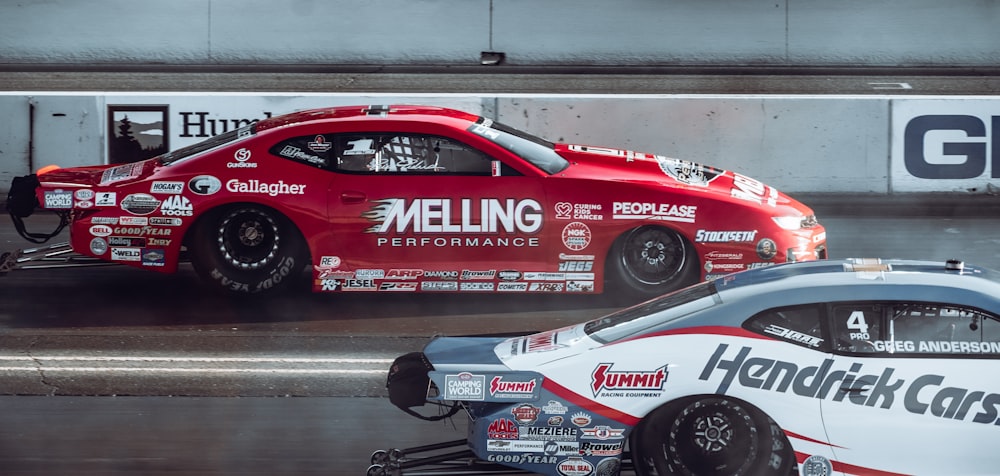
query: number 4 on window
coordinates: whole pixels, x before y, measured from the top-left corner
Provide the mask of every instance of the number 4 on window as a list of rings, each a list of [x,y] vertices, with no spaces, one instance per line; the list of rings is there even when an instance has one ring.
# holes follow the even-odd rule
[[[847,319],[847,324],[846,322],[847,329],[851,330],[848,337],[851,339],[869,340],[869,327],[866,321],[865,316],[863,311],[853,311]]]

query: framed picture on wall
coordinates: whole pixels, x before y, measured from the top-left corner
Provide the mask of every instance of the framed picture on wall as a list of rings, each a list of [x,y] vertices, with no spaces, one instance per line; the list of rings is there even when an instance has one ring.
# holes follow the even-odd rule
[[[169,151],[168,110],[168,105],[108,105],[107,115],[108,119],[107,137],[108,141],[108,163],[113,164],[130,163],[140,161],[160,155]]]

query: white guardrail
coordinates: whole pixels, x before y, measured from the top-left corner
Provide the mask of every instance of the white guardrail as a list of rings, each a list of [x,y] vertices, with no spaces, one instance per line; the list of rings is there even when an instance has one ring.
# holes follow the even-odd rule
[[[308,108],[354,104],[433,104],[481,114],[551,140],[648,152],[701,162],[747,174],[790,193],[859,193],[888,194],[914,192],[986,193],[1000,186],[1000,97],[943,97],[764,95],[439,95],[348,94],[140,93],[5,93],[0,94],[0,191],[5,195],[11,179],[52,163],[64,167],[117,162],[115,146],[126,122],[128,131],[145,149],[176,149],[260,118]]]

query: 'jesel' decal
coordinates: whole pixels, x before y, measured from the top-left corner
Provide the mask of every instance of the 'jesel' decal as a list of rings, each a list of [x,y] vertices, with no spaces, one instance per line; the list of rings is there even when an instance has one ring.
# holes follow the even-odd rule
[[[457,208],[451,198],[428,198],[408,200],[401,198],[389,198],[376,201],[377,205],[361,216],[376,223],[366,231],[370,233],[408,232],[419,233],[536,233],[541,227],[543,222],[542,207],[539,202],[533,199],[505,199],[483,198],[478,200],[464,199],[457,201]]]
[[[750,357],[751,348],[744,346],[729,360],[722,358],[727,354],[728,344],[719,344],[698,379],[707,381],[719,370],[723,374],[716,393],[725,393],[734,382],[741,386],[784,393],[789,392],[804,397],[842,401],[847,398],[852,404],[889,409],[899,405],[898,396],[902,396],[901,405],[911,413],[923,415],[929,411],[933,416],[963,421],[971,417],[971,422],[1000,425],[1000,394],[943,385],[945,380],[943,375],[925,374],[908,381],[893,376],[897,369],[886,367],[878,374],[861,374],[863,363],[854,362],[848,370],[833,370],[834,359],[826,359],[818,366],[799,367],[796,363],[760,357]],[[849,387],[864,387],[868,392],[848,392],[841,389]]]

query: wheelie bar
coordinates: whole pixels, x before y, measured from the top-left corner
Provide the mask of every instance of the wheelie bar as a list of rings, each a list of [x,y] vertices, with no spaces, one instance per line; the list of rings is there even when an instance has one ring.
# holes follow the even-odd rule
[[[521,474],[533,474],[478,459],[468,447],[468,440],[454,440],[447,442],[401,449],[378,450],[371,455],[371,465],[367,470],[366,476],[402,476],[409,475],[432,476]],[[459,451],[442,452],[437,451],[465,447]],[[434,452],[438,453],[422,455]]]
[[[371,465],[367,470],[366,476],[451,476],[519,474],[536,474],[530,472],[482,460],[476,457],[468,445],[468,440],[454,440],[440,443],[401,449],[378,450],[371,455]],[[622,456],[621,474],[634,470],[629,452],[625,452]],[[443,452],[438,451],[461,447],[465,448],[457,451]]]
[[[47,246],[0,253],[0,276],[15,269],[45,269],[58,268],[114,265],[115,263],[106,262],[98,259],[75,254],[67,242]]]

